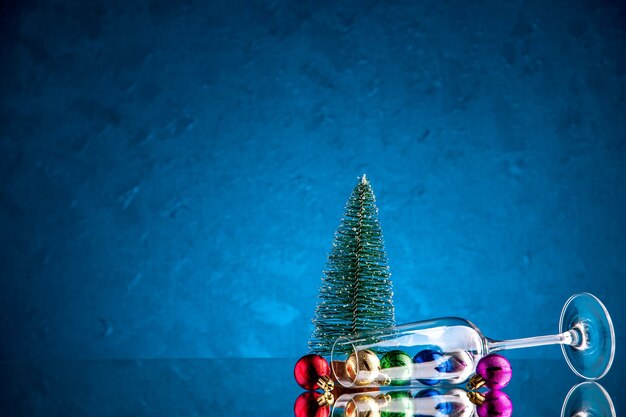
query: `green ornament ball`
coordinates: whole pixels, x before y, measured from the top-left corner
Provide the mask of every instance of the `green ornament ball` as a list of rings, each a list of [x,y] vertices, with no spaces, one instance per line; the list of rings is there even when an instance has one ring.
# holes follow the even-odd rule
[[[412,377],[412,373],[413,359],[406,353],[399,350],[393,350],[384,354],[380,362],[381,373],[390,379],[390,385],[397,386],[402,386],[409,385]]]
[[[391,392],[386,395],[388,402],[381,408],[380,417],[414,417],[413,401],[410,394],[408,392],[396,391],[395,392]]]

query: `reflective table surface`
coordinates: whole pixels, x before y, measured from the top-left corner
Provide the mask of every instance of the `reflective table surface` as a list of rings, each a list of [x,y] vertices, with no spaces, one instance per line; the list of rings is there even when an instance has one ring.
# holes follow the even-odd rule
[[[7,416],[260,416],[294,416],[293,406],[296,399],[302,392],[293,379],[293,368],[296,358],[284,359],[180,359],[60,361],[38,362],[0,362],[0,415]],[[582,380],[573,375],[564,360],[512,359],[513,379],[504,390],[513,402],[513,415],[560,416],[564,399],[571,388]],[[599,382],[611,396],[617,415],[623,410],[626,400],[622,392],[624,379],[621,374],[622,364],[616,361],[608,375]]]

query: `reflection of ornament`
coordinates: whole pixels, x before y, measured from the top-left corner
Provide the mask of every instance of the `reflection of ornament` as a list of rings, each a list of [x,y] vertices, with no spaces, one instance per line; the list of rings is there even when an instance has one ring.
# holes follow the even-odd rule
[[[400,391],[396,391],[394,392],[390,392],[385,395],[386,399],[385,405],[381,408],[380,417],[413,417],[413,403],[409,393]]]
[[[484,399],[484,394],[477,392],[469,392],[460,388],[452,388],[444,391],[427,388],[419,391],[393,391],[389,390],[383,391],[376,390],[372,392],[354,391],[339,396],[335,394],[336,400],[332,410],[333,416],[352,417],[479,417],[475,415],[476,405],[471,402],[469,396],[473,394],[480,395],[481,400],[480,405]]]
[[[439,404],[437,408],[439,412],[443,413],[445,415],[459,417],[474,417],[475,406],[468,397],[468,393],[466,390],[459,388],[451,388],[445,392],[445,396],[454,396],[457,400],[450,402],[446,401]]]
[[[305,389],[310,390],[322,389],[326,391],[332,390],[334,383],[330,379],[330,368],[326,359],[318,355],[310,354],[304,356],[298,360],[294,368],[294,376],[298,385]]]
[[[441,349],[437,347],[433,347],[433,348],[421,350],[421,351],[417,353],[413,359],[413,362],[418,363],[424,363],[435,362],[434,370],[441,373],[450,371],[450,365],[448,361],[443,359],[443,357]],[[435,385],[441,381],[437,379],[418,379],[418,381],[425,385]]]
[[[384,354],[380,361],[381,372],[388,378],[390,385],[398,386],[409,385],[412,373],[412,369],[413,359],[406,353],[399,350],[393,350]]]
[[[369,350],[362,350],[351,354],[346,361],[346,371],[347,375],[354,384],[363,386],[364,385],[368,385],[375,381],[379,375],[380,369],[380,361],[376,354]]]
[[[437,390],[430,388],[426,388],[428,389],[424,389],[417,392],[414,397],[417,398],[424,398],[442,395]]]
[[[496,390],[486,392],[482,403],[477,406],[476,411],[479,417],[510,417],[513,413],[513,408],[511,400],[503,391]]]
[[[316,392],[309,391],[301,394],[296,400],[294,407],[294,413],[295,417],[328,417],[330,414],[330,409],[329,404],[332,404],[334,399],[331,393],[328,392],[323,394]]]
[[[484,401],[485,398],[483,394],[479,392],[475,391],[471,391],[467,392],[467,394],[468,399],[469,397],[470,402],[474,404],[475,405],[481,405]]]
[[[457,388],[453,388],[443,393],[437,390],[430,388],[426,388],[415,393],[413,400],[414,413],[413,417],[445,417],[449,416],[460,417],[474,417],[475,406],[471,404],[467,396],[467,391]]]
[[[482,358],[479,362],[476,369],[477,374],[471,378],[467,386],[471,390],[479,389],[484,386],[486,386],[491,389],[502,389],[510,382],[512,375],[512,369],[509,361],[503,356],[496,354],[491,354]]]
[[[365,394],[361,394],[354,396],[352,400],[346,405],[345,410],[345,417],[381,417],[380,410],[378,403],[375,398],[369,395]]]

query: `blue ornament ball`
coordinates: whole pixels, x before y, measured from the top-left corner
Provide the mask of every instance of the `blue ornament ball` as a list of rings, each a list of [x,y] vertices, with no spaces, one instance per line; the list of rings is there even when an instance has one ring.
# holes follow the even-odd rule
[[[413,362],[420,363],[434,362],[438,365],[434,368],[439,372],[447,372],[451,371],[451,365],[448,361],[443,359],[443,353],[440,348],[436,347],[431,347],[420,351],[413,357]],[[418,382],[430,386],[438,384],[441,381],[438,379],[418,379]]]

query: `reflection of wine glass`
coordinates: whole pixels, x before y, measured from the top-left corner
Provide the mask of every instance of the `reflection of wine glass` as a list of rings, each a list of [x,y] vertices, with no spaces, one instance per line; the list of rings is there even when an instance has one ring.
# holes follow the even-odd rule
[[[383,416],[398,417],[468,417],[473,416],[476,407],[469,399],[466,391],[454,388],[443,393],[430,389],[406,391],[364,392],[345,394],[338,398],[333,406],[332,417],[379,417]]]
[[[561,417],[616,417],[615,408],[609,395],[605,389],[597,383],[588,381],[577,384],[571,389],[565,398],[561,413]]]
[[[456,384],[461,383],[472,375],[479,360],[488,354],[503,350],[559,344],[570,367],[577,375],[587,379],[598,379],[604,376],[611,367],[615,350],[615,337],[612,322],[608,312],[599,299],[588,293],[580,293],[570,297],[563,307],[559,327],[560,334],[502,341],[486,338],[476,326],[467,320],[459,318],[443,318],[413,323],[337,339],[331,352],[331,366],[334,379],[346,387],[357,387],[391,385],[411,385],[443,383]],[[381,367],[380,357],[386,366]]]

